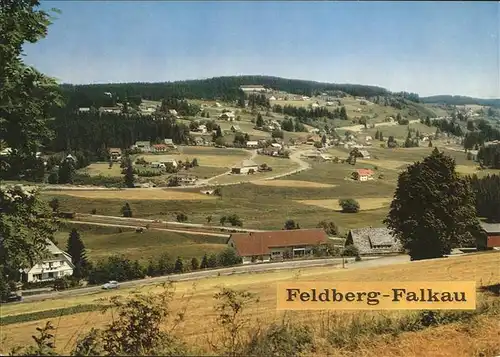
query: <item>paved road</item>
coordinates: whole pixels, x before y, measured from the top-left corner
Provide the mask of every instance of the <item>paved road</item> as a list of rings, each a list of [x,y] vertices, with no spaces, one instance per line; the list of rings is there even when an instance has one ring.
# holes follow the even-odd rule
[[[120,283],[120,288],[129,288],[157,284],[165,282],[188,281],[220,276],[226,276],[236,274],[243,274],[253,272],[273,271],[289,269],[339,265],[343,263],[341,258],[332,258],[330,259],[324,259],[293,261],[273,263],[269,263],[245,265],[228,268],[224,268],[187,273],[170,275],[166,276],[129,281]],[[359,262],[355,262],[353,258],[346,258],[348,269],[356,269],[410,262],[408,256],[393,256],[391,257],[371,257]],[[51,299],[64,298],[70,296],[78,296],[92,294],[103,291],[100,285],[78,289],[23,297],[23,302],[36,301]]]

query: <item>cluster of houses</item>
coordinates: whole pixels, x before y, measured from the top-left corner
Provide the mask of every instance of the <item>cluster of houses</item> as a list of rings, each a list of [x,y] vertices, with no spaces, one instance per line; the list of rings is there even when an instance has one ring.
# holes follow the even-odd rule
[[[134,145],[130,146],[132,150],[138,150],[145,153],[161,153],[169,151],[178,147],[174,144],[172,139],[164,139],[163,143],[155,144],[151,144],[151,142],[149,141],[136,141]]]
[[[294,230],[264,231],[231,234],[227,242],[228,246],[234,248],[245,264],[276,261],[312,256],[316,247],[333,242],[330,238],[323,229],[298,229]],[[401,243],[394,237],[389,229],[367,227],[365,228],[351,229],[348,233],[344,246],[353,245],[357,247],[361,256],[391,254],[397,254],[402,252]],[[33,282],[50,281],[59,278],[72,275],[75,267],[69,254],[61,250],[51,241],[47,239],[48,256],[31,266],[20,270],[27,282]],[[500,250],[500,224],[494,224],[480,223],[487,236],[486,245],[488,249]],[[186,182],[192,182],[190,178],[186,176]]]

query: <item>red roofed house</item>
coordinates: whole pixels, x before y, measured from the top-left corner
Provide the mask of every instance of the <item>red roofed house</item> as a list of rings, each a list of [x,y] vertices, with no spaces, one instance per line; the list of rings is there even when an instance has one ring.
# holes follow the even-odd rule
[[[494,224],[481,222],[481,226],[482,230],[486,233],[487,237],[486,246],[489,249],[500,249],[500,223]]]
[[[154,152],[166,152],[168,150],[168,146],[165,144],[153,144],[152,147]]]
[[[373,180],[373,177],[374,171],[370,169],[359,169],[354,172],[353,173],[353,178],[356,180],[360,181],[364,181]]]
[[[300,257],[313,254],[313,249],[319,245],[328,243],[328,237],[323,229],[299,229],[295,230],[286,230],[243,233],[236,233],[231,235],[227,242],[230,247],[234,248],[242,259],[244,264],[256,262],[268,262],[272,260],[281,260],[288,258]]]

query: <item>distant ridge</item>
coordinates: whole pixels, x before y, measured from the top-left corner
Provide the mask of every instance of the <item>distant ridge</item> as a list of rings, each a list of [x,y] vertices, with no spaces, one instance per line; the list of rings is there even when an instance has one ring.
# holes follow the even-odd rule
[[[434,96],[422,97],[420,99],[423,103],[436,104],[461,105],[475,105],[490,106],[500,108],[500,99],[485,99],[454,95],[438,95]]]

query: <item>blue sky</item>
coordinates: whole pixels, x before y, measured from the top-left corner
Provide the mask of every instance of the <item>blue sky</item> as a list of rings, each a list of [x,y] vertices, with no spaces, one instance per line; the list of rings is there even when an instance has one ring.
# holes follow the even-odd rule
[[[354,83],[382,86],[395,91],[404,90],[416,92],[421,95],[450,94],[489,98],[500,97],[500,3],[496,2],[254,2],[70,1],[41,1],[44,8],[56,7],[62,11],[51,27],[47,38],[33,45],[26,45],[26,62],[66,83],[90,83],[144,81],[167,81],[203,78],[225,75],[260,74],[337,83]]]

